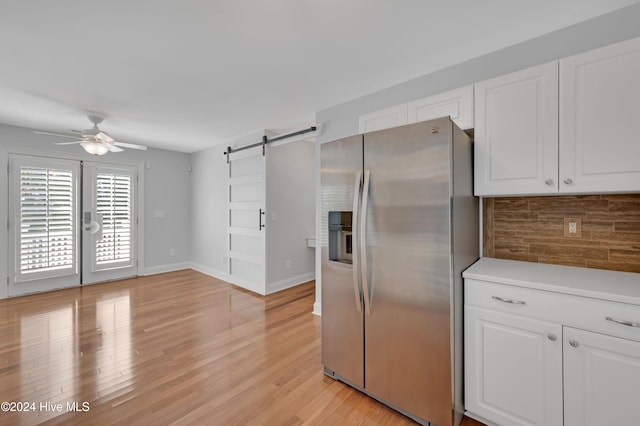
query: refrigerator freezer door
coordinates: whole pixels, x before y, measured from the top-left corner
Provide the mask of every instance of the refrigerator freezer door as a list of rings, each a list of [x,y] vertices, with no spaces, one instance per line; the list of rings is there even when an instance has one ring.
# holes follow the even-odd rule
[[[322,145],[321,150],[321,243],[322,269],[321,275],[322,319],[322,359],[324,366],[346,381],[358,387],[364,387],[363,309],[353,303],[356,299],[361,303],[361,285],[359,279],[357,256],[358,250],[357,210],[360,206],[360,195],[355,192],[361,189],[358,180],[362,175],[362,134]],[[339,244],[341,234],[336,229],[351,231],[351,249],[355,263],[338,255],[341,250],[330,250],[331,246]]]
[[[450,204],[451,124],[447,118],[369,133],[364,136],[364,168],[371,171],[366,227],[367,279],[362,285],[369,288],[370,314],[365,315],[365,383],[367,392],[395,407],[436,424],[443,425],[452,423],[451,345],[450,328],[451,279]]]

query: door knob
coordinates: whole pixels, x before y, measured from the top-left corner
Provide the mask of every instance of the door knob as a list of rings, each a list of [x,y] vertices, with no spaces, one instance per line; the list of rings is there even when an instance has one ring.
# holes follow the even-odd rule
[[[575,348],[579,346],[579,342],[573,339],[570,339],[569,342],[570,346],[574,347]]]
[[[545,179],[545,184],[549,186],[553,185],[554,182],[553,179],[547,179],[546,181]]]
[[[573,184],[573,180],[569,178],[565,179],[564,178],[564,183],[567,185],[569,185]]]
[[[557,336],[555,334],[551,333],[549,333],[547,337],[548,337],[548,339],[552,341],[556,341],[557,340]]]

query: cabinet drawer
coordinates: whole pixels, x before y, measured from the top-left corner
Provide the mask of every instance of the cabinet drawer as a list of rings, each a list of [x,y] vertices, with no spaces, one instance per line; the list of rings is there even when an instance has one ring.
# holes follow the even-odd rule
[[[560,293],[526,288],[470,279],[465,279],[465,305],[487,308],[503,312],[508,312],[579,328],[603,333],[624,338],[640,341],[640,306]]]

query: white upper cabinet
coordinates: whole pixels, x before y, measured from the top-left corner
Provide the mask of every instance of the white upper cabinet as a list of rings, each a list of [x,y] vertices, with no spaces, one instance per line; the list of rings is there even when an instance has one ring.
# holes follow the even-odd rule
[[[446,116],[450,116],[452,120],[462,129],[468,129],[473,128],[474,124],[473,107],[473,85],[463,87],[424,98],[408,103],[408,123],[412,123]]]
[[[560,192],[571,192],[640,191],[640,138],[637,127],[640,116],[640,37],[564,59],[560,63]]]
[[[462,129],[472,129],[474,124],[473,103],[473,86],[470,85],[410,102],[359,116],[359,133],[364,133],[441,117],[448,116]]]
[[[636,126],[640,113],[640,37],[564,59],[557,63],[551,63],[495,78],[475,85],[475,194],[481,196],[506,195],[541,195],[551,193],[603,193],[640,191],[640,140]]]
[[[558,192],[558,65],[554,62],[505,75],[475,84],[475,195],[541,194]]]
[[[359,133],[364,133],[408,124],[407,117],[407,103],[382,110],[362,115],[359,118]]]

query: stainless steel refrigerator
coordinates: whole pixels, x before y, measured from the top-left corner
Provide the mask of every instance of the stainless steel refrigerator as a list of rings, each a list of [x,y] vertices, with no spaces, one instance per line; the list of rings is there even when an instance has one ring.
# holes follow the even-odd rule
[[[321,148],[322,358],[326,374],[360,390],[424,424],[430,422],[440,426],[458,424],[462,417],[462,285],[461,272],[478,258],[478,200],[472,194],[472,144],[468,136],[447,117],[354,136],[323,144]]]

